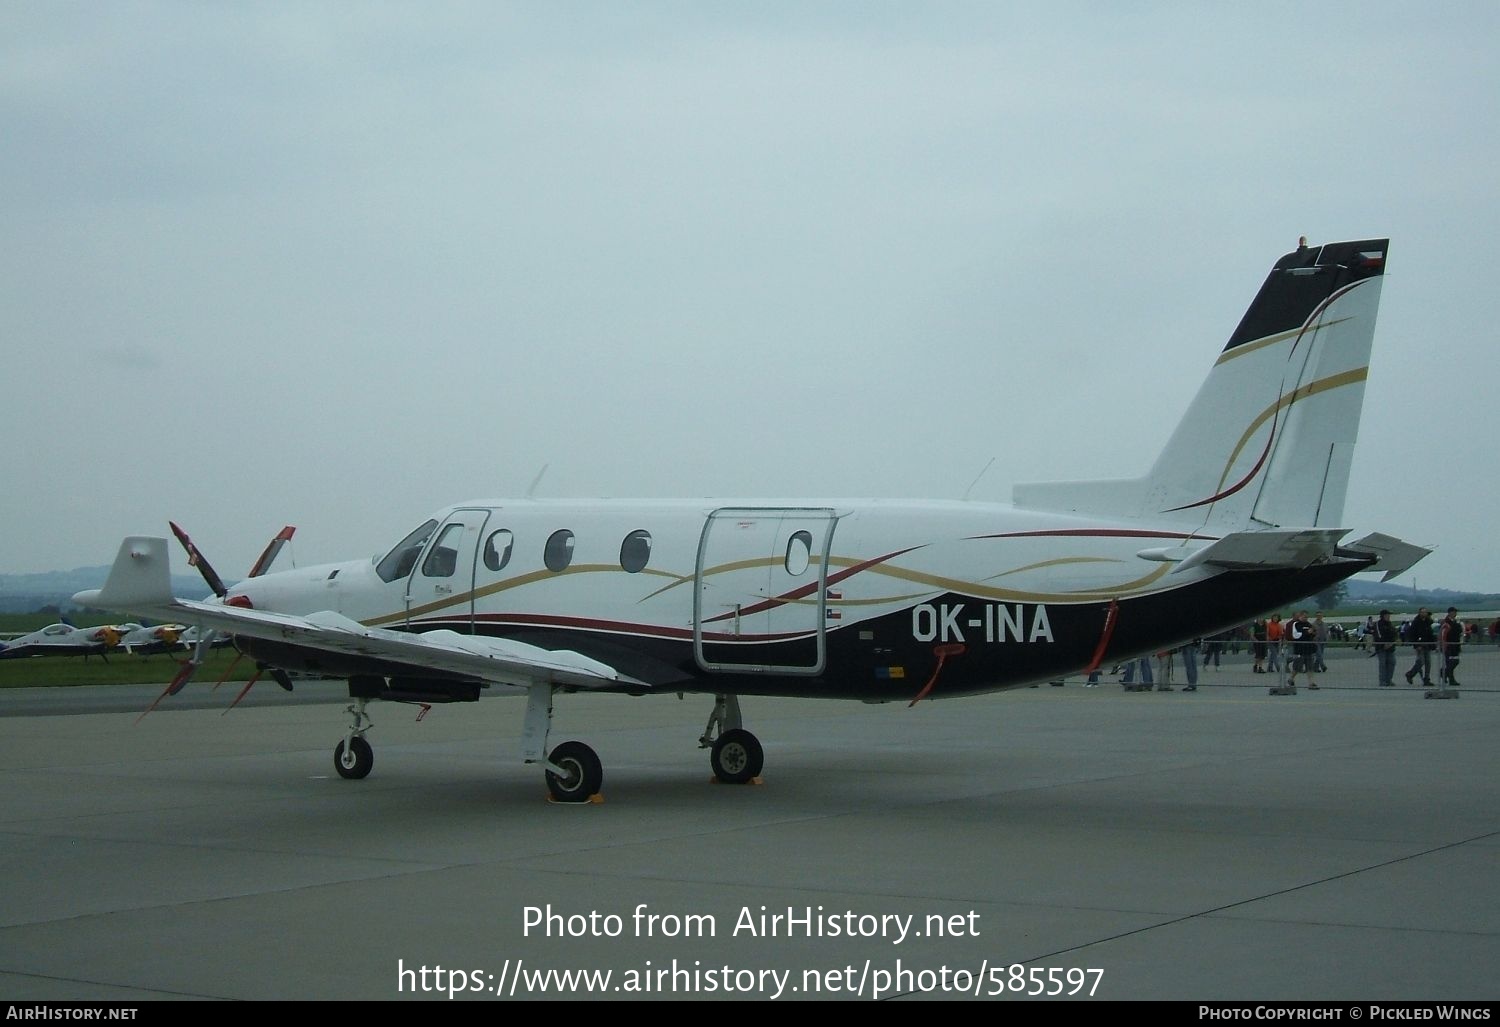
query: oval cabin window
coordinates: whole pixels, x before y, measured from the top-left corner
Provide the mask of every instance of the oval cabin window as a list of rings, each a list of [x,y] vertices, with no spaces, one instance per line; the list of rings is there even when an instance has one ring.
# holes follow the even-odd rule
[[[652,541],[651,535],[646,530],[636,530],[628,534],[622,543],[620,554],[620,566],[629,573],[639,572],[647,566],[650,557]]]
[[[788,575],[799,576],[809,568],[812,542],[812,537],[810,533],[804,530],[799,530],[791,535],[788,541],[784,564]]]
[[[485,544],[483,558],[486,567],[492,571],[498,571],[507,565],[511,556],[513,544],[513,533],[507,529],[500,529],[490,534]]]
[[[569,566],[573,558],[575,539],[573,531],[565,529],[556,530],[548,539],[544,551],[544,563],[548,570],[555,572],[561,572]]]

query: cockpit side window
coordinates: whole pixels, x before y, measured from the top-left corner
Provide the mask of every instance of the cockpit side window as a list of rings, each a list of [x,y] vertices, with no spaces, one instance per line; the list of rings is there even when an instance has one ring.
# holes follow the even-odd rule
[[[461,522],[447,525],[432,547],[422,565],[422,574],[426,577],[452,577],[456,570],[459,544],[465,527]]]
[[[376,573],[383,581],[390,582],[407,577],[414,567],[424,545],[438,525],[438,521],[432,518],[413,531],[400,542],[383,558],[376,564]]]

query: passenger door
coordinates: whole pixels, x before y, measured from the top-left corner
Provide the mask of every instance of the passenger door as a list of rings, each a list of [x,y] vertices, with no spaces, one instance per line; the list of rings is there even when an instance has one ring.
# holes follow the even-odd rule
[[[695,659],[704,670],[818,674],[825,665],[825,638],[827,562],[837,515],[833,510],[817,508],[722,508],[711,513],[703,526],[695,572],[694,641]]]

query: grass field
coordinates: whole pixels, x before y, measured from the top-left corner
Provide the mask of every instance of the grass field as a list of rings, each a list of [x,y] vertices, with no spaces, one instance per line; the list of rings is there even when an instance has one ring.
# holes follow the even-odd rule
[[[60,618],[54,613],[0,613],[0,636],[29,633],[59,622]],[[123,618],[111,618],[102,613],[68,619],[70,623],[80,627],[90,627],[113,623]]]
[[[116,684],[166,683],[175,675],[179,666],[174,656],[163,654],[143,657],[124,653],[116,653],[104,658],[100,656],[45,656],[0,660],[0,688]],[[218,681],[230,668],[237,654],[233,649],[222,648],[212,651],[194,678],[195,682],[211,684]],[[233,667],[229,681],[246,681],[254,672],[254,661],[243,659]]]
[[[170,681],[177,671],[178,660],[187,657],[187,653],[140,656],[116,651],[106,656],[41,656],[0,660],[0,688],[85,685],[163,683]],[[0,638],[28,633],[58,622],[56,614],[28,613],[24,614],[0,614]],[[216,683],[231,668],[236,652],[228,647],[212,651],[195,676],[195,682]],[[92,613],[68,619],[77,627],[91,627],[119,622],[105,613]],[[233,669],[228,680],[245,682],[254,672],[254,663],[242,659]]]

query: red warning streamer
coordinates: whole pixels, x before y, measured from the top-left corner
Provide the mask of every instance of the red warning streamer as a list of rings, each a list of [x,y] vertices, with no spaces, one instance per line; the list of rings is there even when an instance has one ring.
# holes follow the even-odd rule
[[[1119,605],[1117,599],[1111,599],[1103,632],[1089,664],[1083,672],[1090,675],[1099,668],[1104,654],[1111,639],[1118,617]]]
[[[937,658],[937,663],[930,678],[919,692],[909,704],[909,708],[927,696],[936,684],[947,657],[962,655],[966,650],[966,645],[958,643],[949,643],[935,646],[933,650],[934,654]]]

